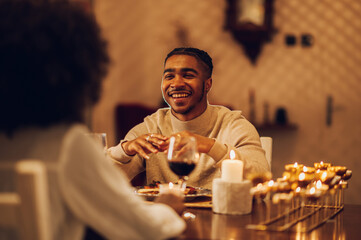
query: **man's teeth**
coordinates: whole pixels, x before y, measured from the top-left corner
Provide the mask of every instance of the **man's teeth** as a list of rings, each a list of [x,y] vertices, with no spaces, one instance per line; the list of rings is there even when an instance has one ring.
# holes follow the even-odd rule
[[[182,93],[180,94],[173,94],[172,97],[175,98],[183,98],[188,96],[190,94]]]

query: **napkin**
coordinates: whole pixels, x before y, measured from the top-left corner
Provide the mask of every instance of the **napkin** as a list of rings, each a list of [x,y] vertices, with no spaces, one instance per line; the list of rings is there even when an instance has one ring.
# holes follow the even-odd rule
[[[212,209],[214,213],[229,214],[240,215],[247,214],[251,213],[252,209],[252,197],[250,193],[250,190],[252,186],[251,182],[248,180],[237,182],[232,182],[226,181],[220,178],[213,179],[212,192]]]

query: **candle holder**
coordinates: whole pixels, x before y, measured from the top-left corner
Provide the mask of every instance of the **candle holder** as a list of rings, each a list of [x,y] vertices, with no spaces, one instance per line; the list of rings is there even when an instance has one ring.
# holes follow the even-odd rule
[[[266,204],[266,208],[265,211],[261,211],[264,210],[263,201],[262,201],[267,195],[269,191],[269,190],[268,186],[261,183],[258,183],[257,186],[252,187],[250,190],[250,194],[254,197],[255,201],[255,203],[257,206],[258,214],[258,218],[260,222],[263,222],[267,220],[267,216],[270,211],[269,208],[269,204]]]
[[[316,189],[321,191],[321,197],[319,201],[320,206],[323,208],[326,206],[327,192],[329,188],[328,185],[324,184],[323,184],[321,180],[319,180],[314,184],[316,188]]]
[[[279,217],[283,215],[286,216],[286,220],[288,221],[289,212],[289,208],[288,204],[291,202],[292,198],[292,194],[286,193],[275,193],[272,199],[273,204],[276,204],[278,207],[278,211],[277,216]],[[285,208],[286,205],[284,204],[287,204],[287,207]]]
[[[337,198],[336,203],[336,207],[339,207],[344,206],[344,190],[348,188],[348,183],[345,181],[341,180],[335,187],[336,191],[336,196]]]
[[[271,180],[267,182],[266,181],[265,185],[267,189],[267,194],[265,198],[266,206],[266,215],[265,220],[267,221],[271,219],[271,215],[272,201],[271,201],[274,195],[277,191],[278,185],[280,185],[276,182],[272,180]]]
[[[329,163],[314,163],[314,167],[308,167],[301,164],[289,164],[285,166],[285,171],[282,178],[277,178],[276,182],[271,180],[262,184],[263,188],[259,185],[258,193],[261,197],[262,191],[259,189],[266,188],[271,200],[267,206],[264,220],[259,224],[247,225],[247,228],[260,230],[285,231],[294,231],[304,233],[311,231],[335,216],[344,208],[344,192],[348,187],[348,181],[352,175],[352,171],[342,166],[333,166]],[[276,216],[272,217],[270,209],[275,209]]]
[[[294,208],[295,210],[300,209],[300,212],[296,212],[296,218],[303,215],[303,211],[305,204],[304,198],[305,194],[305,189],[300,187],[298,187],[294,190],[293,194]]]

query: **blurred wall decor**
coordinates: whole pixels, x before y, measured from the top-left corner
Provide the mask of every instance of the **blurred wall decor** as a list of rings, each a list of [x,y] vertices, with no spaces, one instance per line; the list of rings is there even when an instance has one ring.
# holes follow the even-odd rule
[[[107,133],[110,146],[115,143],[115,110],[117,105],[135,103],[156,109],[162,101],[160,86],[165,55],[175,47],[186,44],[205,49],[213,58],[214,66],[213,85],[209,95],[210,102],[230,106],[234,109],[241,110],[246,117],[250,118],[250,108],[249,93],[252,88],[254,92],[253,108],[254,116],[253,123],[259,125],[265,122],[274,123],[276,110],[280,108],[286,109],[288,122],[296,124],[297,128],[274,129],[270,128],[259,129],[260,135],[273,137],[272,171],[275,177],[280,177],[284,164],[297,162],[309,165],[322,160],[350,168],[354,173],[346,194],[346,203],[361,203],[361,170],[359,164],[361,153],[361,34],[361,1],[349,0],[274,0],[273,25],[277,32],[269,43],[263,45],[262,52],[257,59],[257,65],[252,64],[234,39],[231,32],[224,29],[224,23],[227,6],[227,0],[157,0],[155,4],[154,0],[94,0],[94,11],[105,36],[109,41],[109,49],[112,59],[110,71],[104,84],[102,99],[93,111],[93,130]],[[332,124],[328,126],[326,120],[331,106],[328,102],[332,97]],[[313,37],[308,47],[303,42],[302,35]],[[286,44],[286,36],[291,36],[291,45]]]
[[[251,62],[255,64],[265,42],[270,42],[274,32],[273,25],[273,0],[227,0],[227,7],[225,15],[225,29],[230,31],[237,42],[238,41],[243,47],[244,53],[248,56]]]

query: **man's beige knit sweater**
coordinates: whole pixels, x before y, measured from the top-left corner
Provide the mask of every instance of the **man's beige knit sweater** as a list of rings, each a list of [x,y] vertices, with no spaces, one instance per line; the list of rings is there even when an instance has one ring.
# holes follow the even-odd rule
[[[222,160],[229,159],[230,149],[236,152],[236,159],[244,160],[244,177],[249,172],[263,172],[269,170],[269,166],[265,157],[265,153],[261,146],[258,133],[252,124],[243,117],[240,111],[232,111],[222,106],[208,105],[206,111],[198,117],[189,121],[180,121],[172,114],[169,108],[160,109],[152,115],[146,117],[143,122],[130,130],[123,141],[128,141],[136,138],[141,135],[149,133],[159,133],[166,136],[185,130],[204,136],[215,139],[215,143],[208,154],[202,153],[199,162],[194,170],[189,176],[188,185],[211,189],[213,179],[221,176],[220,168]],[[122,167],[127,173],[130,179],[142,171],[146,170],[147,180],[148,185],[154,181],[164,182],[177,181],[178,177],[170,170],[165,153],[150,154],[150,160],[145,160],[138,155],[132,156],[128,156],[119,144],[118,147],[112,150],[112,156],[122,163]]]

